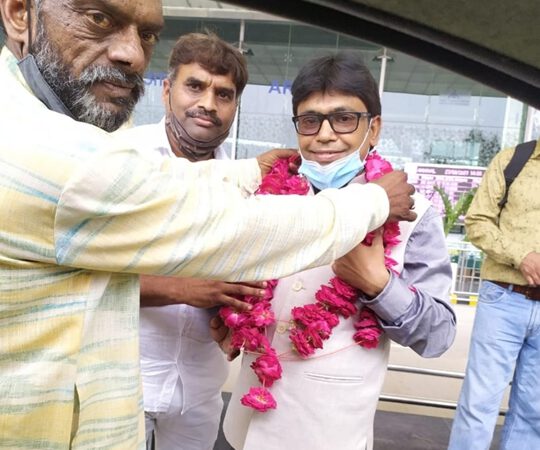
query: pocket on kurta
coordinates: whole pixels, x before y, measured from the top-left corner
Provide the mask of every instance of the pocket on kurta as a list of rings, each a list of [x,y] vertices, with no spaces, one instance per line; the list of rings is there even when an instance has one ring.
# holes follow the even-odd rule
[[[304,375],[308,380],[317,381],[322,383],[337,384],[364,384],[364,376],[338,376],[326,374],[315,373],[309,372],[305,372]]]

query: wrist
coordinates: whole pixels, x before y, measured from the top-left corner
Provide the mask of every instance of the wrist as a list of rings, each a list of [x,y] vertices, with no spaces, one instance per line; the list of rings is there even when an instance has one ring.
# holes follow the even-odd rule
[[[377,297],[385,288],[388,283],[390,276],[389,272],[385,268],[384,272],[381,272],[371,277],[371,281],[369,285],[363,291],[365,295],[371,298]]]
[[[174,278],[168,282],[164,280],[166,284],[166,293],[168,304],[172,305],[179,304],[184,304],[189,303],[185,300],[188,298],[186,294],[190,291],[186,283],[187,283],[187,279]]]

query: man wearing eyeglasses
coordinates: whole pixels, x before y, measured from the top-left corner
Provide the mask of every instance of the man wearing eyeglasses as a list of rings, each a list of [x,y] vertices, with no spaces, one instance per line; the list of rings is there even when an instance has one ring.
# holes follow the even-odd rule
[[[304,112],[292,118],[298,135],[302,164],[299,171],[309,179],[315,191],[331,187],[338,188],[343,186],[349,182],[351,178],[361,171],[365,155],[360,154],[361,148],[365,146],[370,130],[378,134],[380,126],[380,117],[376,117],[375,123],[369,112],[365,111],[353,111],[353,109],[366,108],[358,97],[345,98],[340,95],[333,95],[319,92],[313,95]],[[333,136],[337,137],[336,142],[329,146]],[[318,110],[329,111],[324,114]]]
[[[236,450],[273,450],[277,448],[304,450],[330,449],[351,450],[372,448],[374,415],[386,371],[391,340],[411,348],[422,357],[437,357],[450,347],[455,335],[455,316],[449,304],[451,269],[439,212],[424,198],[416,195],[417,220],[412,223],[399,222],[399,244],[391,248],[383,248],[382,229],[377,230],[370,246],[361,244],[345,257],[336,260],[333,265],[304,271],[280,280],[274,292],[272,306],[277,326],[268,327],[266,332],[282,368],[282,377],[268,389],[277,402],[277,409],[267,413],[256,412],[240,404],[240,397],[259,382],[250,368],[258,355],[244,354],[240,374],[230,402],[224,424],[225,436]],[[292,86],[294,121],[302,160],[300,169],[313,187],[313,192],[329,188],[342,188],[350,183],[365,183],[365,161],[376,148],[381,130],[381,106],[376,82],[360,59],[350,53],[314,59],[301,69]],[[326,323],[331,306],[324,307],[318,316],[308,334],[308,340],[321,329],[319,337],[323,344],[312,355],[303,358],[291,350],[290,332],[304,329],[294,320],[303,306],[316,307],[316,293],[336,275],[360,291],[356,307],[371,310],[384,334],[364,346],[355,344],[354,337],[359,320],[357,315],[339,316],[339,325]],[[390,271],[385,264],[385,254],[396,262]]]

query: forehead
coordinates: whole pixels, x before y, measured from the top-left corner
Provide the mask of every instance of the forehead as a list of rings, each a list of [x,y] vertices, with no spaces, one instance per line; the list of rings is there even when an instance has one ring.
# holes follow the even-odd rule
[[[75,13],[84,14],[90,11],[106,13],[121,23],[135,23],[140,27],[154,28],[163,26],[162,4],[161,0],[65,0],[61,1],[55,0],[41,0],[46,3],[49,10],[56,9],[59,16],[70,10]]]
[[[194,63],[180,65],[176,77],[176,81],[184,81],[191,79],[199,81],[205,85],[210,86],[232,89],[235,90],[235,86],[232,73],[230,73],[223,75],[213,74],[204,68],[199,64],[194,62]]]
[[[307,112],[328,113],[336,111],[367,111],[366,105],[364,103],[360,98],[354,95],[334,91],[328,92],[323,92],[319,91],[313,93],[301,102],[298,105],[298,114],[307,113]]]

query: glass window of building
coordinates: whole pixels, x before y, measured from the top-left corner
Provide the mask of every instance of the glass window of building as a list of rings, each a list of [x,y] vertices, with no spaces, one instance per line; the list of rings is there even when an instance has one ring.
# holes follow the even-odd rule
[[[164,2],[166,26],[145,78],[146,94],[137,107],[134,119],[136,125],[160,120],[164,110],[161,104],[161,82],[166,75],[168,54],[178,36],[191,31],[212,31],[231,44],[241,48],[247,59],[250,78],[240,102],[238,116],[226,144],[229,152],[236,158],[252,157],[270,148],[296,146],[296,136],[291,119],[292,113],[290,87],[300,67],[313,57],[340,51],[354,52],[360,54],[381,86],[384,125],[379,148],[400,168],[409,163],[429,163],[486,166],[498,149],[540,136],[540,114],[535,110],[491,88],[442,68],[388,48],[338,33],[290,21],[220,2],[168,0]]]

